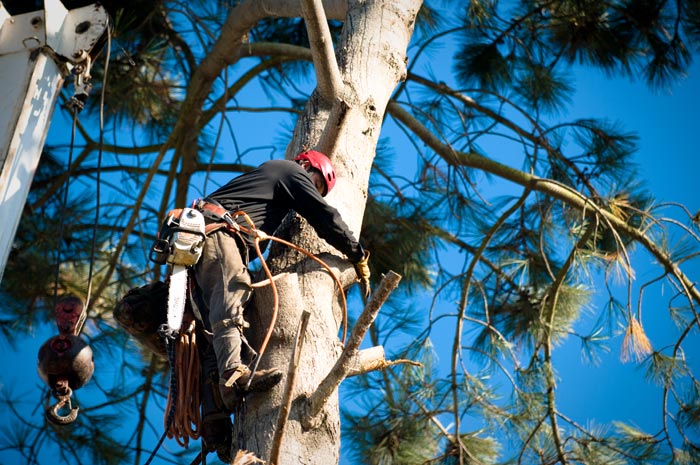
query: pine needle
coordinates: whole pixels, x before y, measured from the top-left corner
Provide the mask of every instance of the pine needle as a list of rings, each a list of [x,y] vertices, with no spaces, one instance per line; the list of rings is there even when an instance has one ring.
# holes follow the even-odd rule
[[[620,358],[623,363],[629,362],[631,358],[638,362],[642,360],[652,352],[652,346],[640,322],[635,317],[630,317],[629,321],[622,344],[621,354]]]

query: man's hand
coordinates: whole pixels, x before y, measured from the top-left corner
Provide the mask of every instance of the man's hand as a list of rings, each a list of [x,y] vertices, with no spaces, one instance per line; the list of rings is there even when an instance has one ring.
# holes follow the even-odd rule
[[[370,272],[368,264],[368,260],[370,255],[370,251],[365,251],[363,259],[358,262],[354,264],[354,268],[358,277],[363,295],[365,299],[369,298],[371,293],[370,284]]]

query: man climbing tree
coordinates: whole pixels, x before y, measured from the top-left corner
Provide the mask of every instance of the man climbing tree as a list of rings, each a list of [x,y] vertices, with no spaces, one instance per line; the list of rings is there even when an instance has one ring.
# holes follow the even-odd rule
[[[369,296],[369,278],[368,255],[342,220],[338,212],[323,200],[336,183],[336,175],[330,160],[320,152],[309,150],[296,155],[295,161],[275,160],[267,162],[258,168],[232,180],[195,205],[208,220],[208,231],[201,258],[194,268],[202,305],[202,315],[209,324],[208,328],[213,334],[213,350],[203,364],[205,370],[215,367],[220,398],[228,412],[234,412],[247,392],[269,390],[282,378],[281,369],[274,367],[253,372],[249,367],[262,353],[255,354],[243,334],[247,324],[244,318],[244,308],[252,293],[251,280],[247,266],[250,259],[256,259],[258,250],[263,251],[267,242],[257,249],[254,245],[254,237],[241,232],[241,228],[254,226],[256,230],[272,236],[290,210],[295,211],[308,221],[319,235],[346,255],[354,265],[365,297]],[[231,458],[231,422],[210,402],[203,405],[202,434],[205,447],[218,452],[220,458]],[[241,351],[247,351],[247,360],[243,360]],[[203,373],[204,377],[210,378],[212,373]]]

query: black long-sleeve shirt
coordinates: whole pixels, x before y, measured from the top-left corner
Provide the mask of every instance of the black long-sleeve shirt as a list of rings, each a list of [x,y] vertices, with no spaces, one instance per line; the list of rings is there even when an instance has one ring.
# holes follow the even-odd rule
[[[288,160],[272,160],[264,163],[254,170],[235,178],[208,196],[230,211],[241,210],[249,216],[257,228],[270,235],[274,233],[290,210],[294,210],[309,222],[321,238],[343,253],[355,264],[363,258],[363,249],[335,208],[329,205],[318,192],[309,174],[296,162]]]

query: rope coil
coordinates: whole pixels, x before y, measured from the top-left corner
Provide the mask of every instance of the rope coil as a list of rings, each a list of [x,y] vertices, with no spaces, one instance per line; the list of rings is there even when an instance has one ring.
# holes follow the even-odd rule
[[[198,440],[201,433],[200,394],[199,390],[200,382],[200,362],[198,352],[195,325],[195,321],[191,320],[186,330],[181,331],[175,347],[174,362],[172,368],[171,376],[176,380],[176,385],[181,388],[175,392],[171,389],[168,396],[167,406],[165,411],[168,412],[174,407],[173,421],[168,422],[168,418],[165,419],[165,428],[168,438],[174,438],[180,446],[187,448],[189,444],[189,439]]]

